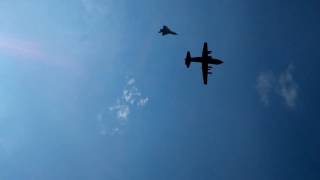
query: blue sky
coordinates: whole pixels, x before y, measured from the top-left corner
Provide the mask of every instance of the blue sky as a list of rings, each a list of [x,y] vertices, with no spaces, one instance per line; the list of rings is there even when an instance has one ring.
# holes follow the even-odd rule
[[[320,27],[318,20],[319,14],[317,1],[258,1],[202,0],[198,1],[166,0],[161,1],[149,0],[132,1],[122,0],[68,0],[42,1],[2,0],[0,4],[0,99],[0,180],[65,180],[76,179],[80,180],[183,179],[216,179],[220,180],[243,179],[307,179],[314,180],[320,178],[320,152],[318,111],[319,89],[319,58],[318,47]],[[202,84],[200,64],[192,64],[188,70],[183,63],[187,50],[194,56],[200,55],[204,41],[208,42],[213,54],[225,63],[216,67],[208,80],[208,87]],[[163,37],[157,33],[165,23],[180,35]]]

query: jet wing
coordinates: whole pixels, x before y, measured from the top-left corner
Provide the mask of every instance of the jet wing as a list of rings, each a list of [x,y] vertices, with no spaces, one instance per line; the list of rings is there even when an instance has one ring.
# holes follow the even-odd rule
[[[202,69],[203,81],[205,85],[207,84],[208,74],[208,64],[204,64],[203,62],[202,67]]]
[[[208,46],[207,42],[205,42],[203,47],[202,56],[203,57],[208,57],[211,52],[211,51],[208,50]]]

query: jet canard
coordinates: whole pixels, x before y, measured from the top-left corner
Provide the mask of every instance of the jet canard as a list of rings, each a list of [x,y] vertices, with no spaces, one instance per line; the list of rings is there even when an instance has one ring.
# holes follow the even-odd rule
[[[165,25],[161,28],[163,29],[160,29],[159,33],[163,34],[162,35],[162,36],[170,34],[173,35],[177,35],[177,33],[171,30]]]
[[[209,66],[209,64],[218,65],[223,63],[224,62],[216,58],[212,58],[212,56],[210,56],[211,52],[211,51],[208,50],[208,46],[207,42],[205,42],[203,47],[202,56],[200,57],[191,57],[191,53],[188,51],[185,59],[185,63],[188,69],[190,66],[191,62],[197,62],[202,63],[202,68],[203,82],[205,85],[207,84],[208,74],[212,74],[213,73],[209,71],[212,69],[212,66]]]

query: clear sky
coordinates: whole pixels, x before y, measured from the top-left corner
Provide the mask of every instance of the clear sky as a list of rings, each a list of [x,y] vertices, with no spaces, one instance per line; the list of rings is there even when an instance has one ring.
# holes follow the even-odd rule
[[[320,180],[320,172],[319,71],[320,14],[318,1],[278,0],[259,1],[251,0],[134,0],[0,0],[0,180],[174,180],[178,179],[189,180],[232,180],[236,179],[251,180],[301,179]],[[190,69],[185,68],[184,59],[189,49],[194,57],[200,54],[205,40],[214,56],[223,60],[224,64],[214,67],[207,86],[203,86],[200,65],[192,63]],[[180,35],[162,37],[158,32],[164,23]]]

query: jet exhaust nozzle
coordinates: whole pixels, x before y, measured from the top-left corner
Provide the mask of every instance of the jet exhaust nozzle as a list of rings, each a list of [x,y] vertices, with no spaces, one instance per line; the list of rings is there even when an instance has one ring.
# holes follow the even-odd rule
[[[188,50],[185,60],[185,65],[186,63],[187,68],[189,68],[191,63],[191,54]]]

